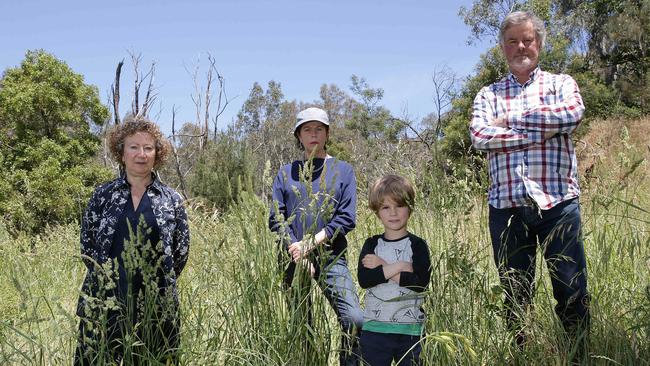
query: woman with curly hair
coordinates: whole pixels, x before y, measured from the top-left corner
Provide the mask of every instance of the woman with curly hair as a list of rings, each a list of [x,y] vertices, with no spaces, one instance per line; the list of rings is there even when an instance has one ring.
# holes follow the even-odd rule
[[[110,150],[114,158],[120,165],[122,174],[117,178],[96,188],[82,218],[80,239],[82,258],[87,268],[87,274],[82,287],[76,314],[80,317],[79,340],[75,354],[74,365],[91,365],[111,363],[128,364],[176,363],[179,338],[178,296],[176,282],[188,258],[189,228],[182,198],[176,191],[160,182],[155,172],[165,161],[170,149],[169,143],[154,123],[142,117],[128,117],[111,132],[109,139]]]

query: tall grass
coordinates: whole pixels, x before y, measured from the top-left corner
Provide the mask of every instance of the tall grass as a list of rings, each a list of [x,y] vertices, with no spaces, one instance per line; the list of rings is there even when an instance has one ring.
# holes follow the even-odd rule
[[[275,238],[267,229],[268,204],[255,197],[245,195],[240,203],[227,214],[214,216],[196,211],[191,212],[192,238],[189,261],[179,283],[181,307],[181,365],[336,365],[340,333],[334,314],[317,287],[312,283],[310,293],[298,286],[294,292],[283,290]],[[431,365],[497,365],[501,364],[564,365],[570,357],[565,346],[567,341],[553,310],[555,305],[545,264],[538,258],[537,292],[528,322],[530,341],[522,351],[513,347],[501,317],[502,296],[493,262],[487,226],[485,198],[463,193],[472,191],[462,183],[442,184],[434,194],[445,195],[444,199],[418,201],[408,229],[428,241],[432,258],[433,274],[425,309],[428,315],[422,356]],[[581,200],[582,204],[592,316],[590,344],[590,365],[650,365],[650,188],[647,182],[647,154],[640,150],[627,150],[621,145],[623,155],[615,154],[595,165],[597,180],[589,182]],[[74,314],[78,290],[86,271],[78,255],[78,229],[75,224],[51,228],[45,236],[12,239],[0,227],[0,365],[70,365],[76,343],[78,319]],[[359,250],[365,238],[381,232],[380,224],[360,197],[357,227],[349,236],[348,261],[353,274],[356,270]],[[312,301],[312,327],[307,320],[304,301]]]

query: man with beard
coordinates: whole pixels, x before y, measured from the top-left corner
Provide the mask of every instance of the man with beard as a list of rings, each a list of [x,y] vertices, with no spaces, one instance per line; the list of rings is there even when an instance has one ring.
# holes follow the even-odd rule
[[[542,71],[538,65],[539,52],[543,48],[545,36],[544,23],[536,16],[528,12],[513,12],[506,17],[501,25],[499,39],[510,73],[503,79],[483,88],[474,100],[470,134],[473,146],[478,150],[487,152],[490,182],[488,195],[489,207],[489,225],[495,261],[505,293],[505,313],[508,326],[517,344],[522,348],[526,341],[526,334],[524,316],[533,298],[535,281],[535,257],[538,250],[544,256],[550,274],[554,297],[557,302],[555,310],[571,341],[570,353],[575,361],[585,357],[589,322],[586,262],[581,232],[577,162],[571,137],[583,116],[584,107],[578,86],[571,76]]]

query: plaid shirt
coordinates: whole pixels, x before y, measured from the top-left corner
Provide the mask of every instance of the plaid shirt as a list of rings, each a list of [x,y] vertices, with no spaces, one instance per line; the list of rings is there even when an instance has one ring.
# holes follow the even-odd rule
[[[481,90],[474,100],[470,134],[473,146],[478,150],[488,152],[490,184],[488,195],[488,203],[495,208],[508,208],[535,204],[542,209],[549,209],[562,202],[578,196],[580,192],[577,178],[577,162],[570,134],[577,128],[583,115],[584,107],[577,83],[569,75],[545,73],[538,67],[530,75],[530,79],[523,85],[519,83],[514,75],[510,74],[505,78]],[[506,118],[507,127],[494,126],[489,123],[498,118]],[[553,133],[552,138],[544,139],[545,133]]]

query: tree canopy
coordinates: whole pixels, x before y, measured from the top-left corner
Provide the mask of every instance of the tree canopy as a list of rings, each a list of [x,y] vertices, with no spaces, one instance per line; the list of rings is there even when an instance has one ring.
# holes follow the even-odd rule
[[[110,172],[95,165],[86,165],[88,159],[95,155],[99,146],[99,138],[92,133],[92,128],[102,125],[109,115],[108,110],[99,100],[97,88],[84,83],[83,76],[73,72],[68,65],[42,50],[28,51],[19,67],[7,69],[0,80],[0,213],[11,231],[41,232],[50,223],[62,222],[76,218],[95,184],[110,176]]]

